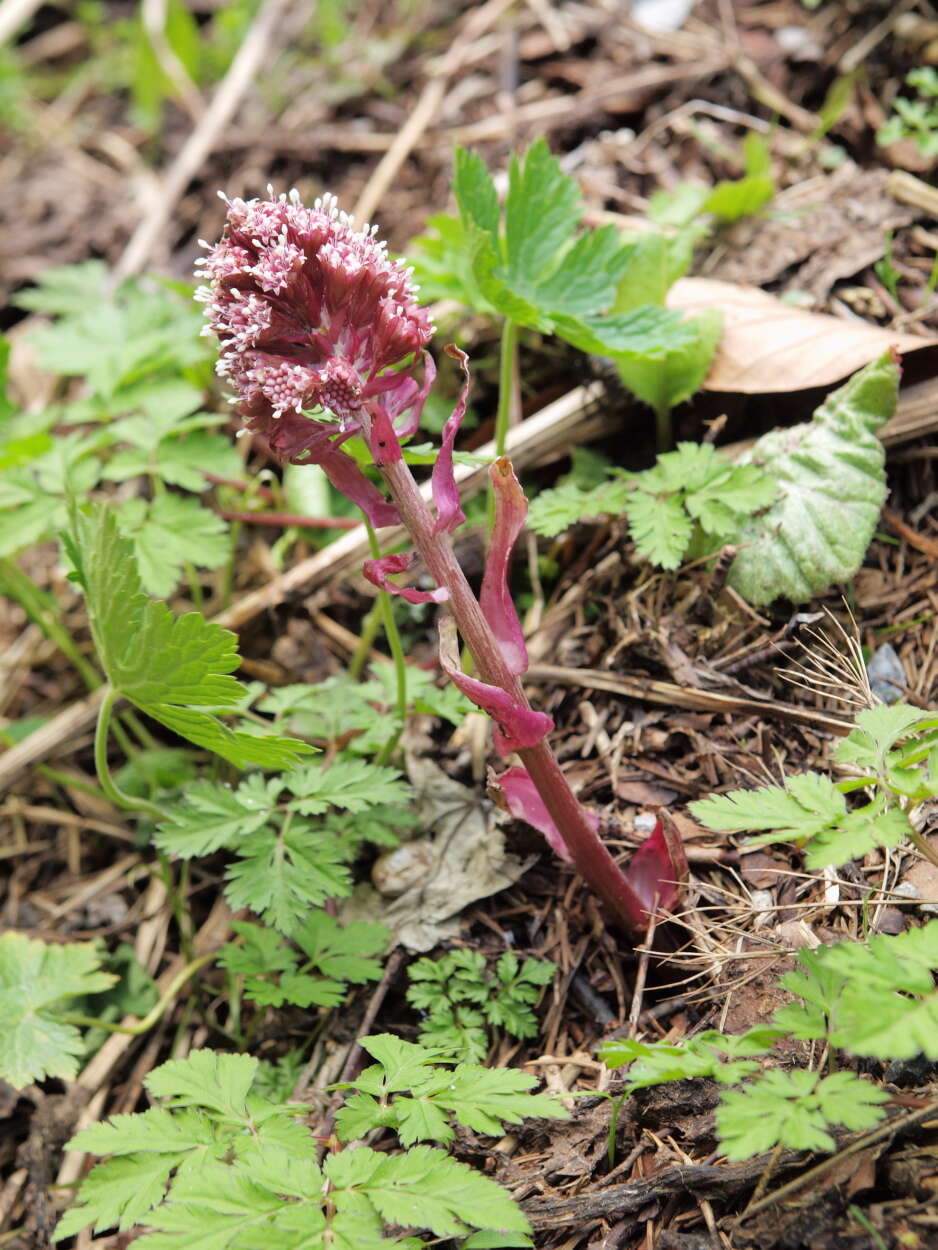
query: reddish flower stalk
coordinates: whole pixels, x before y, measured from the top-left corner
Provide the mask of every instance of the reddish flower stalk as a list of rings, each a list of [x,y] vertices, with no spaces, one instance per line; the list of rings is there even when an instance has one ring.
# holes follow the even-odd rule
[[[656,906],[668,910],[676,901],[686,865],[678,838],[659,822],[624,874],[599,837],[596,820],[576,799],[547,742],[552,718],[531,708],[519,681],[528,664],[523,635],[507,584],[511,549],[526,520],[527,502],[507,458],[500,458],[489,468],[496,502],[495,526],[479,598],[474,594],[455,556],[450,535],[464,519],[453,472],[453,449],[466,405],[469,381],[465,353],[447,348],[461,363],[466,379],[458,402],[444,429],[441,448],[432,472],[433,509],[424,499],[403,457],[401,442],[415,432],[436,371],[425,349],[434,332],[426,312],[418,306],[407,270],[389,259],[371,229],[358,231],[328,196],[307,210],[293,194],[263,201],[229,200],[226,233],[201,264],[210,285],[199,291],[208,311],[208,330],[221,341],[219,372],[232,382],[241,414],[283,461],[319,464],[335,486],[361,507],[375,528],[402,522],[437,586],[429,591],[399,587],[389,579],[409,570],[411,556],[395,554],[366,562],[364,573],[376,585],[413,601],[441,603],[440,654],[443,671],[495,721],[494,745],[502,756],[517,753],[524,767],[511,767],[497,781],[510,812],[541,830],[561,856],[570,860],[620,923],[632,933],[643,933]],[[365,440],[390,496],[388,500],[340,446],[356,433]],[[474,658],[476,676],[463,673],[458,659],[457,627]],[[423,361],[423,383],[413,377],[419,359]]]

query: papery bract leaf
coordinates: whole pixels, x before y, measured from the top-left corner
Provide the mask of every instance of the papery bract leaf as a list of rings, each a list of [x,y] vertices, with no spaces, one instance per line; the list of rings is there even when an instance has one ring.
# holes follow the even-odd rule
[[[555,853],[567,863],[572,863],[572,857],[563,838],[526,769],[516,765],[493,780],[493,788],[502,793],[510,816],[525,822],[542,833]],[[598,821],[592,813],[587,813],[588,820],[598,829]]]
[[[315,462],[321,466],[332,485],[360,508],[376,529],[400,524],[400,517],[395,506],[385,499],[376,485],[367,478],[352,458],[347,453],[329,446],[315,455]]]
[[[442,603],[450,599],[449,590],[445,587],[439,587],[432,591],[422,591],[412,588],[400,587],[390,581],[389,576],[409,571],[413,563],[413,553],[397,553],[364,562],[362,572],[366,579],[381,590],[398,595],[411,604],[420,604],[429,602]]]
[[[627,880],[649,912],[656,908],[667,911],[672,910],[680,894],[681,884],[687,873],[687,859],[677,830],[664,813],[657,818],[654,830],[634,854],[626,871]]]
[[[384,397],[383,406],[394,423],[394,427],[399,439],[404,440],[414,435],[419,427],[423,408],[437,375],[436,365],[430,353],[425,351],[423,355],[424,367],[424,380],[418,390],[415,380],[409,377]],[[406,420],[402,421],[398,418],[404,413],[408,414]]]
[[[466,354],[453,345],[447,345],[446,352],[459,362],[465,376],[464,384],[452,413],[444,425],[440,447],[431,475],[432,495],[437,514],[435,533],[450,532],[465,521],[454,476],[453,455],[454,443],[466,411],[470,379]]]
[[[554,721],[546,714],[535,711],[521,703],[509,692],[466,675],[459,666],[455,623],[448,616],[440,619],[440,658],[443,669],[460,690],[495,721],[493,739],[496,750],[504,757],[517,750],[536,745],[553,727]]]
[[[508,458],[503,456],[490,466],[489,473],[495,496],[495,521],[479,598],[480,605],[498,642],[508,668],[513,674],[523,674],[528,668],[528,658],[523,633],[508,585],[509,566],[513,546],[524,525],[527,514],[527,500]]]

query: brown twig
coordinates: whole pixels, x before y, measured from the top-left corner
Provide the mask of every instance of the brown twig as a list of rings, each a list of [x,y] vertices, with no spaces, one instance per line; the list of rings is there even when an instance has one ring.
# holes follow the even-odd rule
[[[225,519],[244,523],[286,528],[291,527],[334,530],[338,529],[351,530],[359,527],[360,522],[353,518],[333,517],[312,517],[294,514],[258,512],[239,512],[227,510],[217,510],[217,514]]]
[[[139,272],[145,267],[181,195],[209,155],[217,138],[229,123],[255,75],[267,56],[270,43],[276,31],[281,27],[292,0],[266,0],[248,31],[225,77],[217,89],[208,107],[163,177],[158,195],[130,238],[114,271],[115,282]]]
[[[354,214],[360,221],[369,221],[391,186],[400,168],[424,132],[438,113],[445,96],[449,79],[459,69],[464,58],[472,46],[485,31],[490,28],[511,5],[514,0],[489,0],[485,5],[470,10],[464,28],[454,40],[434,70],[420,97],[390,147],[372,173],[355,205]]]

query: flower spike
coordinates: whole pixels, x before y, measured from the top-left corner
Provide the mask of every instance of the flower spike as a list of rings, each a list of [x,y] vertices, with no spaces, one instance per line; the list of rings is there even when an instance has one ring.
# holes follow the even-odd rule
[[[337,446],[354,433],[370,434],[376,425],[390,455],[399,454],[397,434],[413,430],[434,374],[426,369],[422,388],[410,374],[435,331],[427,312],[417,304],[409,273],[368,230],[357,230],[329,195],[307,209],[293,192],[266,200],[225,199],[228,211],[224,236],[199,263],[206,284],[198,295],[206,306],[207,328],[220,339],[219,373],[230,381],[241,413],[250,428],[265,437],[273,454],[284,461],[321,464],[335,485],[363,508],[375,525],[395,524],[397,514],[347,457],[338,458]],[[392,448],[385,429],[368,415],[368,407],[378,400],[385,422],[400,421]],[[319,419],[314,410],[327,408],[336,420]]]

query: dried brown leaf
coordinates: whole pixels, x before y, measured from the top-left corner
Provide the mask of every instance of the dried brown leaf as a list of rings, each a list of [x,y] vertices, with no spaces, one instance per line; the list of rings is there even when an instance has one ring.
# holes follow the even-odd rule
[[[789,306],[758,288],[704,278],[684,278],[675,283],[667,297],[668,306],[691,314],[718,307],[724,318],[724,331],[705,385],[706,390],[751,393],[783,392],[834,385],[894,346],[902,354],[934,345],[938,340],[903,333]]]

